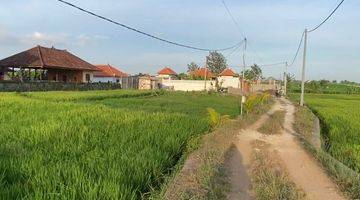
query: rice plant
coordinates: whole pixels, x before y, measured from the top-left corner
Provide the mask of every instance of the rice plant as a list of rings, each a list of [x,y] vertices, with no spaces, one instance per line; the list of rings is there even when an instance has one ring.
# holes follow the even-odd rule
[[[46,92],[24,93],[0,93],[0,199],[139,199],[161,185],[164,179],[170,172],[184,152],[187,142],[193,137],[206,133],[211,129],[211,125],[206,108],[211,107],[223,115],[228,114],[233,117],[237,115],[238,107],[237,98],[233,97],[195,93],[172,93],[162,92],[158,93],[138,91],[93,91],[89,92]]]

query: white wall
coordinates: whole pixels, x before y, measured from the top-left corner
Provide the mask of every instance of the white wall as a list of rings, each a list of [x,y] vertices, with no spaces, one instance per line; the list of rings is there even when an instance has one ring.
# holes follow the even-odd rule
[[[239,77],[225,76],[220,76],[221,77],[218,77],[219,84],[222,86],[220,87],[227,88],[231,87],[236,88],[240,88],[241,84],[240,83]]]
[[[83,83],[87,83],[86,76],[86,74],[90,74],[90,82],[93,82],[94,77],[93,72],[93,71],[83,71]]]
[[[205,81],[203,80],[162,80],[160,83],[163,89],[164,88],[173,89],[173,90],[178,91],[203,91],[205,87]],[[221,77],[219,77],[219,81],[224,81],[222,85],[223,88],[239,88],[239,86],[240,82],[238,78],[234,77],[226,77],[225,79],[221,79]],[[252,92],[270,90],[275,90],[277,89],[277,85],[273,84],[258,84],[260,85],[255,84],[251,86],[250,91]],[[206,86],[207,90],[211,90],[215,89],[215,81],[209,81],[208,79]]]
[[[166,87],[173,88],[173,90],[178,91],[203,91],[205,88],[205,81],[203,80],[163,80],[161,83],[162,87]],[[209,80],[207,81],[206,82],[206,89],[209,90],[215,89],[215,81],[211,81]]]
[[[121,78],[109,77],[95,77],[94,75],[93,82],[98,83],[96,82],[106,83],[110,82],[111,83],[116,83],[118,79],[121,84]]]

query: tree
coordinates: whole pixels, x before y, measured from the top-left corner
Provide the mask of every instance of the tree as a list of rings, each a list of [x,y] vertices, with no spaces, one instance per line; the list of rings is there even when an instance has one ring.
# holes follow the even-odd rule
[[[181,73],[176,76],[181,80],[185,80],[188,79],[188,75],[185,73]]]
[[[196,63],[192,62],[186,66],[188,66],[188,71],[186,72],[192,72],[198,69],[199,69],[199,67]]]
[[[210,52],[210,53],[207,57],[207,62],[209,70],[216,75],[220,74],[221,72],[227,68],[227,65],[225,57],[222,54],[215,51],[214,52]]]
[[[255,64],[251,66],[251,69],[245,70],[244,74],[245,78],[245,79],[254,81],[255,80],[261,79],[262,77],[262,71],[260,67],[256,64]]]
[[[288,83],[290,83],[294,81],[295,79],[295,75],[293,74],[288,73],[286,76],[287,82]]]

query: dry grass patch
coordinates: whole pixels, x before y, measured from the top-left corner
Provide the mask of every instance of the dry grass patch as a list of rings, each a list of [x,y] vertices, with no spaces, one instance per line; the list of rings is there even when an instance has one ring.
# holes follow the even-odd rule
[[[277,134],[281,134],[282,132],[285,115],[285,111],[281,110],[279,110],[270,115],[266,122],[258,129],[258,131],[264,134],[272,135]]]
[[[297,188],[295,184],[291,181],[285,169],[282,165],[276,151],[269,151],[269,144],[259,140],[255,140],[252,144],[255,150],[252,156],[251,171],[251,178],[254,196],[255,196],[257,200],[282,199],[293,200],[304,199],[305,197],[304,192]]]
[[[314,121],[315,117],[310,110],[306,107],[304,107],[296,106],[296,111],[294,114],[295,119],[293,125],[296,132],[303,135],[308,141],[311,141],[312,139],[314,127]]]
[[[201,141],[201,146],[195,151],[189,155],[183,167],[176,176],[168,184],[165,191],[158,198],[169,200],[185,199],[208,200],[214,200],[227,199],[227,195],[230,190],[229,173],[225,166],[225,163],[230,149],[240,129],[245,127],[250,124],[254,123],[258,118],[270,108],[271,104],[268,104],[259,106],[254,114],[248,114],[243,118],[235,120],[228,120],[213,132],[204,136]]]

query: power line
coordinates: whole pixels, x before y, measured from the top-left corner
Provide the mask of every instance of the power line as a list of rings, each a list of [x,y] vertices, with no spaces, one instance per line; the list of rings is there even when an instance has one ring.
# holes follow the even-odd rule
[[[245,35],[242,31],[239,24],[238,23],[232,14],[229,8],[224,0],[222,2],[228,14],[237,28],[239,32],[242,36],[243,37],[245,37]]]
[[[287,62],[278,62],[278,63],[264,64],[256,64],[261,67],[266,67],[273,66],[282,65],[286,63]]]
[[[294,56],[292,60],[291,64],[288,65],[289,67],[293,65],[298,55],[301,48],[301,44],[302,45],[305,32],[303,32],[299,43],[298,47]]]
[[[165,39],[145,32],[129,26],[118,22],[103,16],[102,16],[90,11],[68,2],[63,0],[56,0],[58,1],[86,13],[101,19],[109,22],[127,29],[138,33],[157,40],[170,44],[190,49],[202,51],[208,51],[206,52],[213,51],[224,51],[232,49],[238,46],[241,42],[238,43],[232,46],[218,49],[210,49],[197,47],[189,45],[183,44]]]
[[[232,55],[238,50],[239,50],[240,47],[244,44],[245,40],[243,40],[240,44],[231,51],[226,57],[230,57]]]
[[[321,26],[328,20],[330,19],[330,18],[337,10],[343,3],[345,0],[342,0],[337,6],[330,14],[327,18],[324,19],[319,25],[312,29],[307,32],[312,32],[316,30]]]

